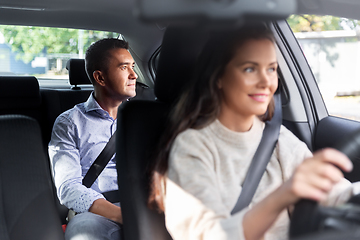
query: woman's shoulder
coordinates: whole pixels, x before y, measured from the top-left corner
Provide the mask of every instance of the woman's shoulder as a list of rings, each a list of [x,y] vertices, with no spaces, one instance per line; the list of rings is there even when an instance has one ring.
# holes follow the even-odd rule
[[[169,155],[169,169],[178,169],[175,171],[185,171],[184,169],[188,169],[186,171],[189,171],[188,167],[192,166],[191,168],[197,169],[199,167],[198,163],[202,166],[208,166],[210,169],[213,165],[214,155],[216,155],[217,149],[216,145],[211,137],[209,137],[204,129],[187,129],[179,134],[175,139],[171,147]]]
[[[182,132],[178,134],[174,141],[174,144],[182,143],[193,144],[201,144],[202,142],[204,143],[208,141],[211,141],[211,137],[209,134],[207,127],[201,129],[197,129],[189,128]]]
[[[170,154],[174,153],[182,155],[183,154],[204,155],[213,154],[211,153],[217,149],[214,138],[209,130],[209,126],[200,129],[196,129],[190,128],[178,134],[173,143],[171,149]]]

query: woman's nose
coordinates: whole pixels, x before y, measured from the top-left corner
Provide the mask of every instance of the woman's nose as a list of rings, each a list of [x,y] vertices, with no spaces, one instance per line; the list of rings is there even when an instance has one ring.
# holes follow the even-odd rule
[[[260,82],[259,80],[260,85],[266,87],[270,85],[271,83],[271,77],[269,73],[265,70],[264,70],[260,72]]]

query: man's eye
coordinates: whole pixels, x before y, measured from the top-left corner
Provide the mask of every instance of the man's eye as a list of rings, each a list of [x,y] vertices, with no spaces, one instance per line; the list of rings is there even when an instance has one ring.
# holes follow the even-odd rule
[[[121,66],[120,68],[121,70],[125,70],[126,68],[126,66]]]

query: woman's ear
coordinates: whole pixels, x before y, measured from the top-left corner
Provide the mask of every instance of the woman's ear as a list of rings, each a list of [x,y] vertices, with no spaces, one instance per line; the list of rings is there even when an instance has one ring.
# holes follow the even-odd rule
[[[93,73],[93,78],[95,79],[96,83],[102,86],[105,86],[105,83],[103,73],[99,70],[95,70]]]

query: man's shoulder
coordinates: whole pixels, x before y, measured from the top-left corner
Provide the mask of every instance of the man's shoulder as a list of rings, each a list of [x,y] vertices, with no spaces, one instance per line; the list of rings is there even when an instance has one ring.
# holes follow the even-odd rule
[[[76,105],[72,108],[65,111],[58,116],[55,122],[55,123],[60,122],[65,123],[74,122],[74,120],[78,119],[83,113],[84,115],[85,110],[84,106],[84,102]]]

